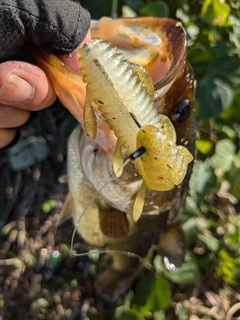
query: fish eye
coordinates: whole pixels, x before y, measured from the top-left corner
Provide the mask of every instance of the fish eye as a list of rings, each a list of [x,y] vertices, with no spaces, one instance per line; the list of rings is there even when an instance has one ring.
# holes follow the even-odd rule
[[[172,121],[178,123],[180,123],[186,120],[191,112],[190,101],[189,99],[185,99],[176,105],[172,108],[171,117]]]

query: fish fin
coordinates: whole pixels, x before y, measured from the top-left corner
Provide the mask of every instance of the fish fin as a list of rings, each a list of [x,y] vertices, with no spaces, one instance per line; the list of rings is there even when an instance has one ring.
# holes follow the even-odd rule
[[[95,281],[94,285],[98,293],[104,296],[105,299],[112,302],[118,300],[118,298],[130,288],[133,282],[135,277],[133,272],[125,273],[119,272],[121,271],[116,270],[112,267],[108,267],[107,269],[103,271],[104,272],[100,274]]]
[[[117,211],[119,210],[110,207],[108,208],[99,208],[99,221],[101,230],[105,236],[116,238],[121,238],[127,235],[129,231],[129,223],[125,212]]]
[[[39,66],[47,73],[48,77],[53,85],[54,89],[63,105],[69,110],[80,123],[82,123],[82,114],[81,109],[85,102],[86,94],[86,85],[83,83],[81,75],[74,72],[63,63],[59,58],[52,54],[44,50],[43,48],[35,47],[33,50],[33,54],[34,58]]]
[[[181,223],[174,223],[169,227],[165,233],[162,238],[160,238],[157,248],[160,252],[163,257],[165,265],[170,271],[174,271],[176,270],[183,264],[186,252],[186,243],[184,233],[180,224]]]
[[[95,139],[97,132],[97,122],[95,113],[91,104],[92,101],[90,99],[87,93],[86,100],[84,109],[84,113],[83,115],[85,131],[89,139],[92,141]]]
[[[147,190],[148,189],[146,183],[143,181],[141,186],[136,196],[133,208],[133,219],[136,223],[140,217],[142,213],[145,201],[145,198]]]
[[[62,208],[59,221],[59,225],[63,224],[66,221],[71,218],[74,212],[74,201],[71,193],[70,191],[67,195]]]
[[[120,177],[123,171],[123,167],[122,169],[123,163],[122,145],[119,141],[119,138],[117,141],[115,150],[113,156],[113,168],[114,172],[117,177]]]

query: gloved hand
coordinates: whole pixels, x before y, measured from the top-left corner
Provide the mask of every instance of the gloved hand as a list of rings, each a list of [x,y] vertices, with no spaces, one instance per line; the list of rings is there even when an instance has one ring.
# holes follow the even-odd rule
[[[90,40],[90,16],[88,12],[76,3],[68,0],[0,0],[0,61],[5,61],[0,64],[0,148],[6,146],[13,141],[16,133],[15,128],[25,123],[30,117],[31,111],[36,111],[50,106],[55,100],[56,96],[52,86],[45,73],[39,68],[31,63],[13,60],[20,53],[29,51],[29,44],[31,43],[40,46],[57,55],[62,55],[71,53],[71,57],[62,57],[62,59],[72,70],[77,70],[77,58],[75,49]]]

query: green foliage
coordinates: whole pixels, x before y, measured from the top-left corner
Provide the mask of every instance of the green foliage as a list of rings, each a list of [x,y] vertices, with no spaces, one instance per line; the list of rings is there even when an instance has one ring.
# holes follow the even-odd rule
[[[31,309],[35,309],[40,307],[43,308],[48,308],[49,304],[49,302],[44,298],[40,298],[36,300],[31,304],[30,308],[31,306]]]
[[[161,320],[165,319],[165,314],[164,312],[168,307],[171,297],[171,293],[170,286],[168,282],[163,275],[157,272],[153,271],[148,271],[145,276],[140,279],[137,284],[135,289],[134,294],[128,294],[125,299],[125,302],[122,307],[117,308],[114,315],[114,320],[119,320],[123,319],[136,320],[150,319]]]
[[[224,172],[231,170],[233,163],[234,156],[236,151],[236,147],[234,143],[230,140],[228,139],[224,139],[219,141],[218,141],[215,148],[215,152],[210,161],[211,166],[216,169],[221,169],[223,173]]]
[[[114,318],[113,320],[126,320],[124,319],[133,320],[142,320],[143,318],[142,314],[136,310],[132,309],[129,309],[125,310],[119,311],[115,313]]]
[[[152,16],[157,17],[161,16],[162,17],[167,17],[169,14],[169,9],[167,5],[164,2],[160,1],[153,1],[144,6],[141,10],[141,14],[144,16]]]
[[[167,270],[164,265],[162,261],[162,258],[158,255],[155,257],[154,262],[154,267],[160,272],[168,279],[172,282],[176,284],[180,284],[184,285],[195,284],[199,281],[200,281],[201,277],[198,266],[192,255],[188,254],[187,255],[185,261],[185,262],[181,268],[174,272]]]
[[[202,7],[201,14],[201,18],[207,23],[214,26],[224,26],[228,24],[228,17],[230,13],[230,8],[228,4],[221,2],[218,0],[205,0]]]
[[[57,206],[57,202],[56,201],[51,199],[51,200],[46,201],[42,204],[42,208],[41,208],[44,213],[48,213]]]
[[[164,310],[168,307],[171,296],[171,292],[170,291],[168,282],[159,274],[155,272],[150,272],[138,282],[135,292],[133,303],[134,307],[141,312],[143,316],[147,316],[149,312],[154,311],[160,310]]]
[[[114,316],[114,320],[127,319],[166,319],[165,315],[168,311],[174,288],[196,288],[200,282],[202,289],[208,280],[209,274],[217,281],[222,281],[234,287],[239,284],[240,276],[240,214],[239,210],[240,190],[240,151],[238,151],[240,143],[240,8],[239,0],[230,0],[226,1],[218,0],[168,0],[162,1],[126,0],[119,2],[114,14],[120,16],[122,12],[122,6],[127,4],[137,15],[156,16],[168,16],[182,21],[187,33],[189,48],[187,57],[194,70],[196,81],[196,113],[198,125],[197,155],[190,183],[190,194],[184,207],[178,217],[182,224],[188,247],[188,251],[183,267],[176,272],[170,272],[165,268],[161,258],[158,254],[153,261],[153,270],[138,281],[132,297],[127,296],[129,301],[125,304],[121,300]],[[81,2],[92,11],[93,18],[111,14],[111,0],[105,1],[88,0]],[[181,304],[177,304],[169,319],[191,319],[188,310]],[[213,319],[205,315],[201,319]]]

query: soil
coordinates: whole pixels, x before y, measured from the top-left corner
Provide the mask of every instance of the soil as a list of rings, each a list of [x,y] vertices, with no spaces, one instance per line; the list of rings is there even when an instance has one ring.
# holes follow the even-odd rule
[[[70,243],[73,230],[73,226],[70,220],[59,226],[58,223],[62,206],[68,191],[67,186],[58,178],[66,174],[66,154],[67,136],[74,127],[75,123],[64,108],[57,103],[54,107],[40,112],[35,120],[22,129],[22,140],[30,136],[42,137],[46,140],[48,147],[48,155],[44,161],[36,161],[31,165],[19,171],[14,171],[10,162],[9,150],[1,150],[0,155],[0,225],[1,229],[0,256],[0,320],[11,320],[16,318],[20,320],[60,320],[101,319],[93,314],[100,313],[102,320],[112,319],[112,315],[117,305],[113,303],[108,303],[96,294],[93,283],[95,278],[105,261],[96,263],[87,257],[72,257],[70,250]],[[238,316],[240,295],[214,276],[213,270],[209,270],[209,274],[203,276],[204,282],[196,287],[192,286],[182,288],[172,285],[173,296],[170,309],[165,319],[176,319],[174,309],[184,307],[191,315],[191,320],[200,319],[197,315],[202,314],[201,319],[221,319],[225,318],[226,313]],[[87,252],[88,248],[77,235],[74,241],[80,252]],[[88,316],[89,312],[93,315]]]
[[[36,119],[22,129],[22,139],[30,136],[46,138],[49,149],[48,157],[43,161],[37,161],[32,165],[16,172],[11,168],[9,150],[3,150],[0,154],[0,222],[2,227],[0,249],[0,319],[9,320],[14,318],[27,320],[48,319],[79,319],[84,312],[79,310],[88,310],[94,302],[95,295],[89,270],[92,263],[86,258],[73,258],[70,254],[69,245],[73,229],[71,221],[57,227],[59,216],[67,191],[67,185],[59,182],[59,178],[66,173],[66,151],[67,137],[69,133],[69,114],[59,104],[49,109],[39,112]],[[54,199],[54,207],[47,212],[42,212],[42,205]],[[81,240],[76,237],[76,241],[81,245]]]

